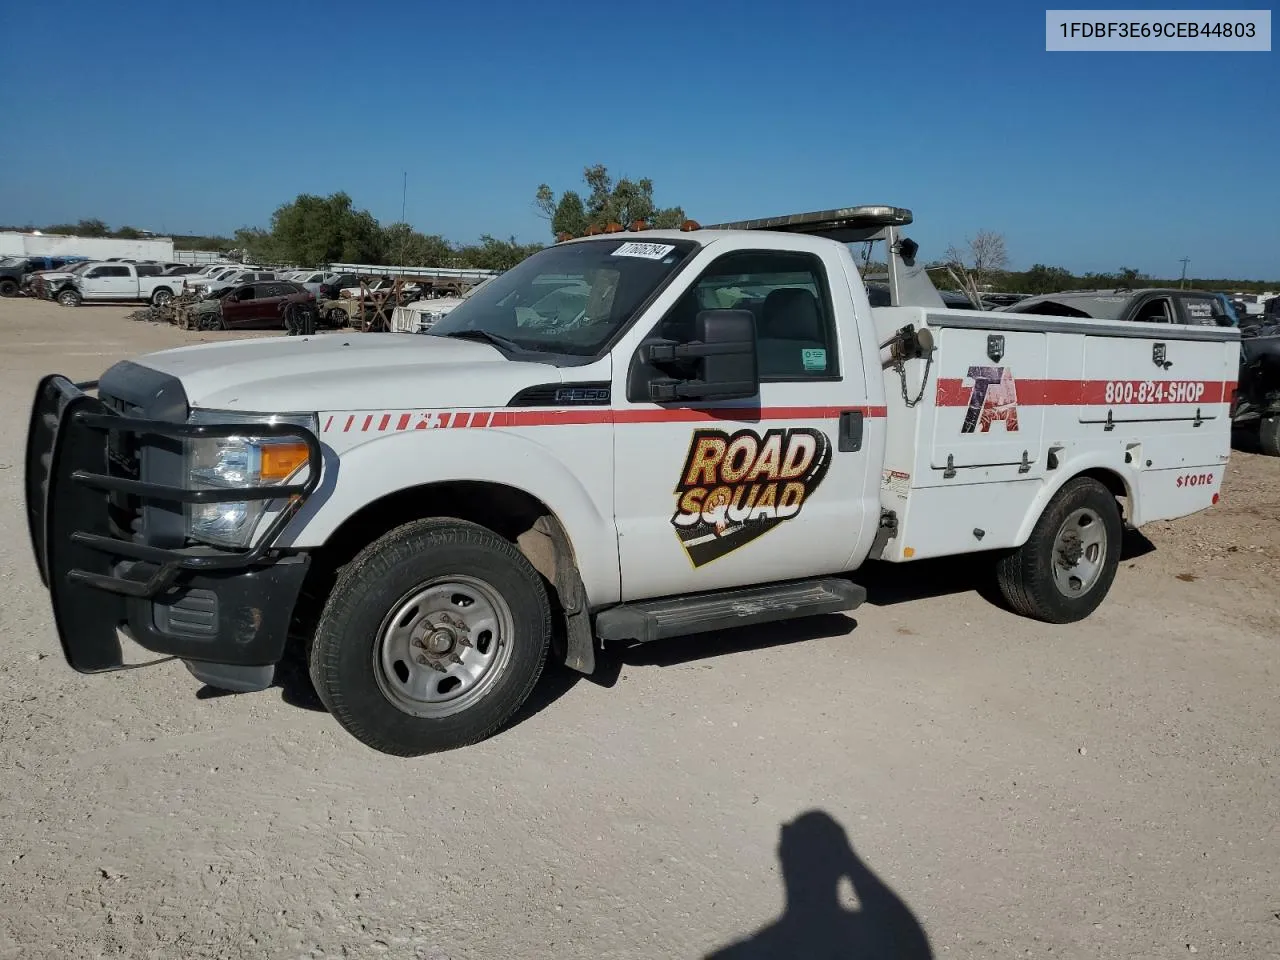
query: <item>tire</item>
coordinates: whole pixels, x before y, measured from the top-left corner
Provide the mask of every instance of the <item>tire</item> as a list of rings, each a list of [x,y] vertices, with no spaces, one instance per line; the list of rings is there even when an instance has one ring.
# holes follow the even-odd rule
[[[327,314],[328,321],[331,325],[337,328],[342,328],[347,324],[348,316],[345,311],[335,308]]]
[[[320,617],[310,655],[310,676],[321,700],[347,732],[377,751],[398,756],[415,756],[462,747],[487,738],[508,721],[534,688],[545,663],[551,634],[550,604],[541,578],[513,544],[478,524],[434,517],[400,526],[369,546],[342,570]],[[464,658],[457,663],[437,660],[435,669],[426,659],[454,655]],[[441,624],[440,616],[452,617],[452,624]],[[452,686],[449,678],[470,677]]]
[[[168,305],[173,300],[173,293],[170,289],[161,287],[154,290],[150,301],[153,306],[160,307]]]
[[[1103,484],[1089,477],[1078,477],[1068,482],[1049,503],[1025,544],[997,561],[997,584],[1010,609],[1021,615],[1046,622],[1062,624],[1085,619],[1101,604],[1112,584],[1118,568],[1123,530],[1117,499]],[[1075,555],[1077,562],[1068,568],[1061,562]]]
[[[56,299],[59,304],[65,307],[78,307],[82,301],[81,295],[75,289],[66,289],[61,291],[56,295]]]
[[[9,278],[0,279],[0,297],[15,297],[19,292],[19,282]]]
[[[1259,446],[1262,453],[1268,456],[1280,457],[1280,415],[1270,415],[1262,417],[1259,423]]]

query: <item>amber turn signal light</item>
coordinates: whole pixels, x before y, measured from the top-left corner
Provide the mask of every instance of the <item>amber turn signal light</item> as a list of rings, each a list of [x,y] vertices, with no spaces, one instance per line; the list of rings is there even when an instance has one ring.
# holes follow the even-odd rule
[[[261,456],[260,477],[263,482],[282,481],[288,478],[300,467],[308,463],[308,448],[305,443],[297,441],[270,442],[261,446]]]

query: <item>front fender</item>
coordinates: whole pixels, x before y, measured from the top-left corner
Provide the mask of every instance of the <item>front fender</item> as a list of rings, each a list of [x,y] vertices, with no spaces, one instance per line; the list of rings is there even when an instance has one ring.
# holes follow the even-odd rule
[[[318,548],[348,519],[363,507],[391,494],[427,484],[465,481],[488,482],[516,489],[540,500],[555,514],[568,535],[589,601],[594,605],[618,601],[620,575],[616,531],[613,521],[612,441],[592,443],[580,426],[567,428],[576,431],[575,449],[602,452],[592,460],[584,460],[582,474],[593,480],[594,491],[548,447],[518,433],[495,429],[411,431],[380,436],[338,453],[322,442],[324,470],[320,485],[279,538],[279,547]]]

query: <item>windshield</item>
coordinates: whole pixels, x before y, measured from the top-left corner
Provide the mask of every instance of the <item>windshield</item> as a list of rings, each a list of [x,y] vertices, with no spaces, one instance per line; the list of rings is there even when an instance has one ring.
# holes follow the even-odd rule
[[[690,240],[637,241],[620,237],[552,246],[540,251],[507,272],[475,287],[471,295],[432,327],[428,335],[455,336],[477,331],[506,339],[519,348],[529,351],[593,356],[621,329],[649,296],[679,268],[697,246]]]

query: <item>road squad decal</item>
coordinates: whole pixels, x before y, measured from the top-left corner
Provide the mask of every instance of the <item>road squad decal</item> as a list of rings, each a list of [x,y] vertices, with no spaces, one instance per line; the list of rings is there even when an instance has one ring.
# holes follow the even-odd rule
[[[1015,381],[1007,368],[998,366],[969,366],[968,376],[973,382],[966,413],[961,428],[961,433],[988,432],[993,422],[1002,421],[1007,432],[1016,432],[1018,428],[1018,399]]]
[[[695,568],[744,546],[785,521],[796,517],[825,477],[831,461],[831,444],[824,431],[808,428],[767,429],[762,435],[750,429],[730,433],[720,430],[695,430],[676,489],[676,508],[671,520],[679,539]]]

